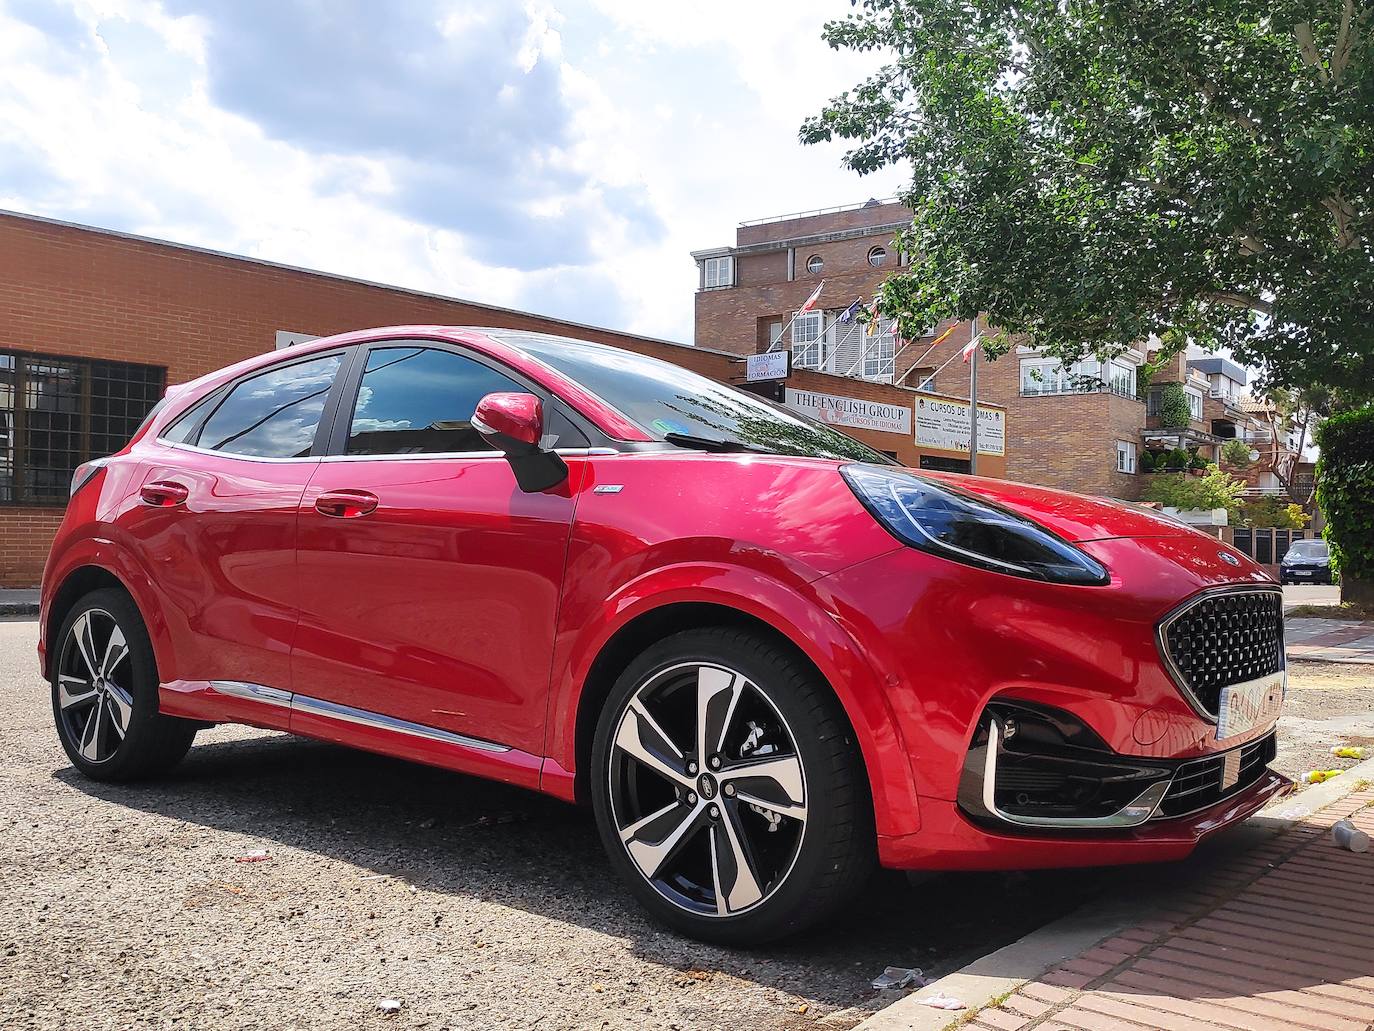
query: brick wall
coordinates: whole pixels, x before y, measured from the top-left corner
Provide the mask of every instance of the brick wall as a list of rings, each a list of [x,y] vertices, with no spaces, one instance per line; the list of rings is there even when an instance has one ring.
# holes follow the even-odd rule
[[[69,357],[113,359],[164,366],[170,383],[182,382],[254,354],[271,350],[277,330],[323,335],[376,326],[415,324],[474,325],[532,330],[596,341],[663,358],[725,382],[742,376],[742,367],[731,355],[500,308],[375,285],[223,255],[12,215],[0,215],[0,348]],[[0,506],[0,586],[35,585],[62,511],[52,508]],[[910,390],[800,371],[791,382],[797,388],[911,406],[914,395]],[[914,466],[922,453],[910,436],[855,430],[854,435]],[[981,458],[980,473],[1003,476],[1005,462]],[[804,296],[812,287],[798,282]]]

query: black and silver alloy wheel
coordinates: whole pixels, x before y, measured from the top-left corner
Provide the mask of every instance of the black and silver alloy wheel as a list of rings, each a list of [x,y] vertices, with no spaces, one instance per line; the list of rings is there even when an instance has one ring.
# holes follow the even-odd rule
[[[592,751],[592,801],[606,851],[635,895],[658,919],[696,937],[735,945],[773,940],[829,917],[862,887],[873,865],[872,810],[862,763],[844,712],[833,693],[810,666],[787,646],[737,627],[710,627],[680,632],[655,644],[628,665],[615,684],[598,723]]]
[[[57,704],[62,732],[86,762],[99,765],[112,758],[126,737],[133,711],[132,672],[127,641],[114,616],[101,608],[89,608],[79,614],[63,640],[57,666]]]
[[[154,655],[142,617],[129,595],[120,590],[104,587],[76,601],[52,639],[50,671],[53,711],[60,741],[72,764],[85,775],[100,780],[125,781],[160,773],[178,762],[189,751],[199,724],[159,713],[159,683]]]
[[[658,672],[638,688],[623,713],[613,741],[609,791],[620,839],[643,877],[670,903],[700,915],[724,917],[744,912],[762,902],[787,877],[804,838],[807,812],[805,775],[790,728],[767,696],[740,671],[709,663],[683,663]]]

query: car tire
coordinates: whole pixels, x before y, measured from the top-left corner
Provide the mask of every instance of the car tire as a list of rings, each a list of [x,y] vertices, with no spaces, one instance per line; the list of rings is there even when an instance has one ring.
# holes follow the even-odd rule
[[[591,794],[598,828],[611,861],[639,901],[660,921],[694,938],[733,945],[759,944],[793,934],[833,916],[865,886],[876,864],[871,800],[864,765],[846,714],[828,685],[796,653],[760,635],[736,628],[716,627],[681,632],[656,643],[632,661],[616,681],[600,717],[593,744]]]
[[[159,680],[151,643],[138,609],[126,593],[115,589],[100,589],[81,598],[64,621],[53,641],[50,682],[54,717],[60,741],[74,767],[92,779],[103,781],[131,781],[163,773],[181,760],[192,745],[198,724],[159,713]]]

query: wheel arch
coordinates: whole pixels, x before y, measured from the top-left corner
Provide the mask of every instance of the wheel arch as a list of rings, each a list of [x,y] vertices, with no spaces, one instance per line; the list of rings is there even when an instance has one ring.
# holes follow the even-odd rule
[[[917,795],[907,753],[888,703],[871,668],[859,653],[858,646],[826,612],[777,583],[762,591],[754,580],[749,590],[722,594],[718,582],[713,590],[675,591],[665,597],[620,609],[621,618],[587,657],[584,674],[575,678],[575,711],[570,726],[551,725],[551,745],[563,744],[545,772],[554,772],[562,784],[545,781],[545,789],[577,801],[586,801],[592,741],[599,717],[617,677],[629,662],[651,644],[674,632],[711,626],[730,626],[748,629],[787,649],[815,673],[837,698],[857,742],[865,768],[878,834],[910,833],[919,828]]]
[[[107,568],[97,565],[81,565],[70,571],[54,592],[44,619],[44,637],[49,642],[56,643],[56,635],[71,612],[82,597],[97,590],[109,588],[118,590],[126,595],[137,605],[132,593],[124,582]],[[43,672],[46,677],[51,675],[51,647],[45,655]]]

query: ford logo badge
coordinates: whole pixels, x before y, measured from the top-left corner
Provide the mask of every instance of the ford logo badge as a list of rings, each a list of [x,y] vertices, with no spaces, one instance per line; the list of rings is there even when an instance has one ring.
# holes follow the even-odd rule
[[[1235,556],[1222,550],[1219,554],[1220,558],[1225,562],[1233,566],[1240,566],[1240,561]]]

